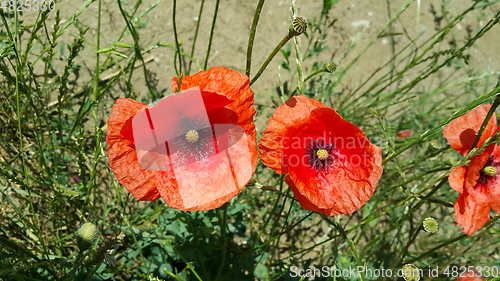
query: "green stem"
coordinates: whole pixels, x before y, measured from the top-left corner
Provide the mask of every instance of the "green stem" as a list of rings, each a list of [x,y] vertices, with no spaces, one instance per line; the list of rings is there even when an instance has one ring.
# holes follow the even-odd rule
[[[220,0],[217,0],[214,14],[212,24],[210,36],[209,41],[208,49],[206,55],[204,66],[204,70],[207,70],[208,61],[210,53],[212,42],[215,25],[218,12],[218,11]]]
[[[341,235],[351,248],[351,252],[354,258],[358,265],[358,266],[362,266],[364,265],[358,255],[356,245],[354,245],[353,241],[349,238],[341,225],[334,221],[331,221],[326,215],[322,214],[320,214],[323,220],[324,220],[329,223],[337,229]],[[360,280],[363,280],[362,276],[359,276]]]
[[[180,77],[182,72],[182,63],[180,49],[180,45],[178,39],[176,25],[176,0],[173,0],[173,17],[172,15],[174,34],[175,38],[176,50],[176,54],[178,57],[179,67],[178,69],[175,62],[174,61],[174,66],[176,73],[177,76]],[[178,82],[179,87],[180,89],[180,85]]]
[[[227,205],[226,203],[223,207],[223,214],[222,223],[220,224],[221,232],[221,244],[223,248],[222,249],[222,255],[218,271],[215,280],[219,280],[224,266],[226,253],[226,237],[227,217]],[[220,221],[220,215],[219,217],[219,223]]]
[[[91,172],[94,176],[92,178],[92,185],[90,185],[94,193],[94,198],[96,198],[95,189],[97,185],[96,169],[101,155],[101,142],[102,132],[99,125],[98,109],[99,103],[98,104],[99,96],[99,82],[100,70],[99,66],[100,60],[100,55],[98,52],[96,55],[96,63],[92,98],[94,105],[93,111],[93,115],[95,122],[95,139],[96,147],[94,151],[94,163],[93,168]],[[100,43],[101,7],[101,0],[98,0],[98,8],[97,27],[97,31],[96,50],[100,50]],[[90,193],[90,189],[86,195],[85,203],[88,203]],[[92,208],[93,212],[93,215],[95,215],[95,208]]]
[[[189,232],[193,233],[195,241],[196,241],[195,246],[195,247],[199,247],[199,242],[197,242],[201,240],[201,238],[199,238],[198,233],[192,223],[190,217],[185,213],[187,212],[181,212],[184,217],[188,226]],[[203,258],[200,252],[196,250],[196,254],[200,264],[201,264],[201,268],[203,272],[203,274],[206,278],[204,279],[210,281],[210,276],[207,272],[206,266]]]
[[[15,8],[14,15],[14,35],[9,33],[9,38],[13,41],[14,45],[14,50],[16,54],[15,67],[16,76],[15,78],[16,88],[15,86],[16,98],[17,122],[19,134],[19,138],[20,152],[22,160],[26,187],[30,187],[29,180],[30,176],[29,175],[26,158],[24,150],[22,127],[21,122],[23,115],[21,114],[20,95],[21,94],[19,90],[20,86],[21,70],[21,63],[19,54],[21,54],[20,47],[18,41],[19,37],[18,32],[19,31],[18,24],[18,12]],[[31,193],[31,188],[27,188],[30,205],[29,203],[33,216],[33,227],[35,228],[39,241],[41,244],[45,253],[46,250],[44,241],[42,240],[41,233],[34,207],[33,200]],[[2,20],[6,28],[8,27],[2,12]],[[17,0],[15,2],[15,7],[18,7]]]
[[[68,274],[65,279],[63,279],[64,281],[69,280],[73,280],[73,278],[77,269],[81,266],[82,262],[81,263],[83,256],[84,258],[83,251],[80,250],[76,259],[72,270]]]
[[[437,132],[450,123],[454,119],[466,113],[468,108],[476,107],[496,95],[500,92],[500,85],[488,93],[484,94],[475,100],[465,108],[458,111],[453,114],[449,118],[433,128],[425,132],[419,137],[415,139],[396,151],[388,155],[382,162],[383,165],[388,161],[402,153],[411,147],[416,143],[417,143],[433,134]]]
[[[326,71],[324,70],[326,69],[323,68],[319,69],[312,73],[304,79],[304,82],[308,81],[310,79],[316,75],[322,73]]]
[[[290,34],[287,34],[278,44],[273,50],[261,67],[255,76],[251,79],[250,84],[250,86],[255,83],[267,67],[277,53],[292,37]]]
[[[194,52],[199,28],[201,20],[202,13],[205,0],[202,0],[199,13],[198,18],[197,24],[194,37],[193,42],[191,53],[191,59],[194,55]],[[188,68],[187,75],[189,75],[191,70],[192,60],[190,60]]]
[[[142,66],[144,74],[145,81],[149,91],[150,97],[154,90],[150,84],[146,67],[139,44],[139,37],[137,31],[133,25],[129,20],[126,13],[124,11],[122,6],[121,1],[117,1],[119,9],[126,23],[128,29],[133,38],[134,42],[134,46],[135,56],[137,58],[142,62]],[[132,72],[134,68],[132,66],[131,70]]]
[[[264,3],[264,0],[259,0],[256,9],[254,16],[250,34],[247,51],[246,74],[249,78],[250,77],[251,65],[251,59],[253,47],[254,39],[256,33],[256,29],[260,16],[261,11]]]

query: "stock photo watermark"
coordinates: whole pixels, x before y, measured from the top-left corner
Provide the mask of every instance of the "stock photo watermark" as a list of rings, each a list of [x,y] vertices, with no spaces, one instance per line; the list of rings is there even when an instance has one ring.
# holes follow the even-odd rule
[[[296,266],[291,266],[289,270],[290,277],[304,278],[323,278],[328,277],[359,278],[363,278],[367,280],[376,280],[382,278],[397,278],[401,277],[408,281],[417,281],[424,277],[445,277],[449,278],[468,277],[500,277],[500,271],[498,266],[448,266],[444,268],[437,266],[428,266],[425,268],[418,268],[412,264],[408,264],[399,269],[379,268],[375,269],[364,266],[350,266],[347,268],[339,268],[335,266],[324,266],[320,268],[300,268]]]
[[[51,11],[55,10],[56,2],[52,0],[47,1],[29,0],[19,0],[15,1],[11,0],[9,1],[3,1],[0,6],[0,9],[4,12],[15,12],[13,11],[22,12],[30,12],[47,11],[47,10]]]

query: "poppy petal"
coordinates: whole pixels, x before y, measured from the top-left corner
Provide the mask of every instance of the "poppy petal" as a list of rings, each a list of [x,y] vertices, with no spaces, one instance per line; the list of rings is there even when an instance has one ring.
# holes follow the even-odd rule
[[[154,200],[161,196],[168,205],[180,210],[199,211],[217,208],[238,194],[250,180],[256,168],[257,162],[256,133],[253,118],[255,111],[253,104],[254,95],[249,86],[249,78],[239,72],[220,67],[183,78],[182,92],[167,97],[159,101],[152,107],[131,100],[119,99],[113,108],[108,124],[109,128],[108,137],[110,165],[120,181],[137,198],[143,200]],[[201,98],[193,99],[189,93],[201,94]],[[177,89],[175,77],[172,86]]]
[[[490,200],[490,208],[494,210],[495,212],[500,213],[500,174],[497,174],[494,179],[488,186],[487,192],[488,192],[487,196]],[[496,159],[500,159],[500,146],[495,144],[495,148],[492,154],[495,160]]]
[[[326,106],[320,102],[303,96],[296,96],[291,98],[277,108],[269,120],[267,126],[264,131],[261,139],[259,143],[259,155],[264,164],[279,174],[288,174],[287,168],[283,166],[282,160],[283,156],[283,148],[288,139],[288,133],[291,128],[299,128],[310,123],[309,116],[311,111],[317,108],[326,108]]]
[[[183,77],[180,90],[184,91],[198,87],[203,96],[208,118],[214,131],[217,142],[209,144],[216,152],[208,154],[203,160],[182,162],[183,154],[175,149],[175,144],[169,142],[169,148],[174,147],[169,156],[169,168],[158,173],[157,186],[162,197],[168,205],[179,210],[198,211],[214,209],[222,205],[240,192],[251,178],[256,168],[258,158],[257,154],[255,126],[253,122],[253,117],[256,111],[253,106],[254,95],[249,86],[249,78],[241,73],[223,68],[212,67],[210,70]],[[177,78],[172,79],[172,88],[177,89]],[[218,99],[212,102],[206,102],[215,98]],[[230,104],[224,101],[231,100]],[[220,99],[221,95],[224,99]]]
[[[467,188],[472,187],[476,185],[480,177],[480,170],[485,166],[486,162],[493,151],[495,146],[496,145],[492,145],[488,147],[487,147],[484,152],[480,155],[472,158],[467,170],[465,181],[465,187]]]
[[[500,181],[498,177],[500,177],[498,174],[497,177],[488,187],[487,192],[487,196],[489,199],[489,207],[495,211],[495,212],[500,213]]]
[[[231,129],[223,128],[220,130],[232,134],[240,134],[237,143],[232,144],[226,148],[226,150],[200,161],[186,165],[175,165],[179,162],[175,160],[176,155],[171,155],[172,161],[172,166],[170,171],[163,171],[158,177],[157,185],[160,193],[165,202],[172,207],[184,211],[201,211],[213,209],[219,207],[235,196],[241,191],[253,174],[253,170],[251,166],[251,155],[247,144],[248,142],[247,137],[241,128],[233,126]],[[218,127],[223,125],[214,125],[217,135]]]
[[[244,129],[251,157],[251,165],[254,172],[258,161],[255,126],[253,122],[253,117],[257,111],[253,108],[254,94],[250,88],[248,76],[236,71],[230,70],[222,66],[220,67],[213,67],[206,71],[202,71],[190,76],[186,76],[182,78],[181,90],[197,87],[203,92],[215,93],[224,96],[233,102],[224,107],[235,113],[238,117],[238,121],[236,124]],[[172,89],[177,89],[177,77],[172,78]],[[245,184],[251,179],[249,178]]]
[[[488,199],[485,195],[485,191],[486,187],[482,185],[478,185],[478,186],[470,188],[461,193],[454,205],[455,211],[455,220],[458,225],[462,226],[464,233],[471,236],[485,225],[490,219],[489,215],[490,211]]]
[[[325,209],[321,209],[317,207],[310,201],[304,196],[298,190],[295,185],[291,178],[287,175],[285,178],[285,182],[288,184],[292,191],[295,197],[303,208],[307,210],[324,214],[328,216],[332,216],[342,214],[338,212],[333,208]]]
[[[106,140],[108,144],[108,151],[107,151],[110,167],[115,174],[118,180],[136,199],[153,201],[159,198],[160,194],[156,188],[154,178],[156,173],[144,170],[140,167],[136,151],[132,142],[124,138],[121,133],[122,129],[133,116],[141,110],[147,107],[145,104],[129,99],[125,99],[119,98],[114,105],[111,111],[108,121],[108,127]]]
[[[461,166],[456,166],[450,173],[448,178],[449,182],[451,188],[461,193],[463,192],[463,187],[465,182],[465,178],[467,170],[467,167]]]
[[[450,122],[443,131],[443,134],[450,144],[451,147],[463,156],[465,156],[471,148],[473,142],[480,128],[486,117],[491,105],[482,105],[460,117]],[[478,147],[489,137],[494,133],[497,128],[496,114],[493,114],[484,131],[476,147]]]

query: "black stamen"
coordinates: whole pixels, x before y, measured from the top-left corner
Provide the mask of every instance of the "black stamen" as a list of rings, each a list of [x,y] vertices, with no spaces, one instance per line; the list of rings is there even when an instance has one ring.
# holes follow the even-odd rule
[[[179,152],[182,153],[181,160],[183,165],[199,161],[216,154],[214,141],[215,137],[211,125],[202,118],[197,115],[193,117],[184,117],[179,125],[179,130],[174,133],[174,137],[171,142],[177,146]],[[186,133],[193,130],[198,133],[198,139],[194,142],[190,142],[186,137]]]
[[[306,155],[308,164],[310,168],[314,171],[319,174],[327,174],[334,163],[336,151],[333,145],[326,143],[324,139],[319,139],[314,141],[310,140],[306,148]],[[324,159],[320,159],[317,155],[317,150],[324,150],[328,152],[328,156]]]

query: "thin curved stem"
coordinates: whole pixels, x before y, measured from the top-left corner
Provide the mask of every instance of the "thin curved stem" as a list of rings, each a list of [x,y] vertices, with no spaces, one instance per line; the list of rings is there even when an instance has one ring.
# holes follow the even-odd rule
[[[254,39],[256,33],[256,29],[260,16],[261,11],[264,3],[264,0],[259,0],[256,9],[254,16],[250,34],[249,39],[247,50],[247,54],[246,59],[247,57],[246,66],[246,72],[245,72],[248,77],[250,77],[251,65],[251,59],[253,47]]]
[[[215,280],[219,280],[224,266],[226,253],[226,237],[227,217],[227,205],[226,203],[223,207],[223,212],[222,223],[220,224],[221,232],[221,237],[222,253],[221,260],[217,274]],[[219,218],[219,223],[220,221],[220,215]]]
[[[173,17],[172,15],[174,34],[175,38],[176,50],[176,54],[178,57],[179,65],[178,69],[175,62],[174,63],[176,73],[178,77],[180,77],[182,72],[182,63],[180,49],[180,45],[178,39],[176,25],[176,0],[173,0]]]
[[[273,50],[261,67],[255,76],[251,79],[250,84],[251,85],[255,83],[267,67],[277,53],[292,37],[290,34],[287,34],[278,44]]]
[[[196,28],[191,51],[191,59],[194,55],[194,52],[199,28],[201,20],[202,13],[205,0],[202,0],[198,17],[198,20]],[[192,60],[190,60],[188,68],[187,75],[189,75],[191,70]]]
[[[210,53],[212,42],[215,25],[218,12],[218,11],[220,0],[217,0],[214,15],[211,30],[209,41],[208,49],[206,55],[204,66],[204,70],[207,70],[208,61]]]
[[[321,73],[325,72],[325,69],[323,68],[321,68],[317,70],[312,73],[304,79],[304,83],[305,82],[307,81],[316,75]]]

